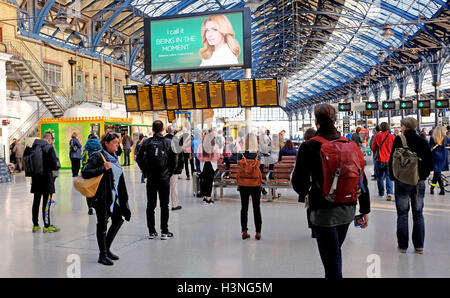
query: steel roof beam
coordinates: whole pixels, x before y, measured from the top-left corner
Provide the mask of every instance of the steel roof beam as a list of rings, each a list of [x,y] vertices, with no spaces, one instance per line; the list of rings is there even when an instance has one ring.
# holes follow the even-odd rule
[[[416,16],[408,12],[398,8],[386,2],[382,1],[381,2],[381,8],[397,15],[408,21],[414,22],[418,22],[419,18]],[[422,24],[418,23],[417,26],[419,26],[423,31],[429,35],[442,46],[446,46],[446,44],[430,30],[425,26]]]
[[[33,33],[38,34],[39,34],[43,26],[45,19],[53,5],[55,4],[56,0],[49,0],[51,1],[46,1],[44,7],[40,10],[37,11],[35,22],[33,28]]]
[[[108,20],[101,28],[93,38],[92,47],[92,51],[95,51],[101,39],[112,23],[124,9],[130,5],[133,0],[123,0],[120,6],[116,8],[116,9],[113,14]]]

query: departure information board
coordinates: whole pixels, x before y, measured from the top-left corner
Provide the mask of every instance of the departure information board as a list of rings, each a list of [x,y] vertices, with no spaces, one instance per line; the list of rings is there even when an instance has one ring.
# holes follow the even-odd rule
[[[139,111],[138,100],[138,95],[137,86],[131,86],[127,87],[124,87],[124,93],[126,109],[127,112],[134,112]]]
[[[238,81],[233,81],[225,80],[224,83],[225,104],[226,109],[227,108],[234,108],[239,106],[238,99]]]
[[[180,83],[179,86],[179,92],[181,107],[181,109],[194,109],[193,90],[193,88],[192,83]]]
[[[166,108],[164,98],[164,85],[158,85],[154,84],[156,85],[151,85],[151,94],[153,109],[155,111],[159,111],[166,110]]]
[[[139,111],[151,111],[152,109],[150,98],[150,86],[146,85],[147,86],[138,86],[138,95],[139,107]]]
[[[167,111],[168,121],[170,123],[174,122],[176,119],[175,111]]]
[[[240,103],[241,107],[251,107],[255,106],[254,94],[253,89],[253,80],[251,79],[244,79],[239,81],[240,99]]]
[[[165,90],[166,102],[167,110],[176,110],[180,108],[179,105],[178,88],[178,84],[166,84],[164,88]]]
[[[222,82],[213,81],[208,83],[209,91],[210,107],[213,108],[222,108],[224,107],[223,100],[223,96],[222,92],[223,88]]]
[[[278,106],[278,100],[277,79],[255,79],[256,93],[256,100],[257,106],[262,107],[267,107]]]
[[[195,105],[196,109],[204,109],[208,108],[208,97],[207,86],[207,82],[196,82],[194,83]]]

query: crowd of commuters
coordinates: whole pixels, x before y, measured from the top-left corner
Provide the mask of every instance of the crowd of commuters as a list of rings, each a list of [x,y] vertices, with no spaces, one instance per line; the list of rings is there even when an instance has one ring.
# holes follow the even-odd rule
[[[165,128],[163,122],[157,120],[152,124],[153,136],[149,138],[140,133],[136,146],[126,132],[123,137],[112,131],[107,131],[100,139],[94,134],[90,134],[84,148],[75,132],[69,142],[72,176],[77,177],[81,166],[81,174],[84,179],[102,176],[95,196],[86,198],[90,216],[95,211],[97,218],[97,239],[99,250],[98,263],[111,266],[119,257],[111,252],[111,246],[124,221],[130,221],[131,215],[123,166],[130,166],[130,153],[134,144],[134,156],[142,173],[141,182],[146,183],[147,203],[147,226],[150,240],[158,237],[155,220],[155,211],[159,197],[160,213],[160,239],[165,240],[174,236],[169,229],[169,206],[171,202],[172,211],[181,209],[177,183],[184,169],[187,181],[195,174],[200,183],[200,195],[206,205],[212,205],[214,201],[211,195],[214,179],[222,162],[228,170],[232,162],[240,165],[237,183],[241,201],[240,219],[243,239],[251,238],[248,227],[248,212],[250,196],[252,200],[256,239],[260,241],[262,230],[261,193],[265,194],[262,179],[265,163],[269,163],[272,153],[278,153],[278,163],[286,156],[297,156],[291,180],[293,189],[298,193],[300,202],[305,202],[308,226],[311,230],[311,236],[316,239],[326,278],[342,278],[342,248],[350,223],[358,218],[361,228],[368,227],[370,208],[370,197],[367,179],[364,172],[365,164],[361,149],[364,142],[360,134],[361,128],[357,128],[352,134],[342,137],[335,127],[337,111],[329,104],[319,104],[314,109],[317,131],[311,128],[304,133],[304,141],[297,150],[292,140],[285,140],[284,131],[273,137],[278,139],[278,148],[272,152],[274,142],[268,129],[259,135],[239,132],[235,140],[211,130],[204,134],[198,129],[194,129],[192,136],[186,128],[179,131],[172,125]],[[374,128],[368,145],[373,152],[374,172],[373,178],[377,181],[378,195],[390,202],[395,195],[397,215],[397,244],[400,252],[405,253],[409,243],[408,216],[410,203],[413,216],[413,227],[412,240],[416,253],[422,254],[424,250],[425,228],[423,216],[425,181],[433,170],[430,194],[439,184],[441,196],[445,193],[442,177],[442,171],[448,171],[448,151],[450,128],[439,125],[432,130],[431,136],[427,137],[426,129],[416,131],[418,124],[414,118],[408,117],[401,120],[401,131],[396,129],[392,134],[389,124],[384,122]],[[42,198],[42,214],[44,221],[44,232],[56,232],[60,230],[50,223],[50,208],[55,188],[56,172],[60,166],[54,146],[54,136],[49,132],[45,132],[42,139],[35,140],[32,148],[36,153],[38,146],[42,152],[43,173],[32,175],[31,191],[34,195],[32,211],[33,233],[40,230],[38,218],[39,206]],[[323,157],[332,142],[336,148],[348,148],[338,152],[348,160],[353,160],[359,170],[359,179],[347,195],[351,200],[339,202],[343,186],[333,182],[328,194],[325,190],[328,174]],[[407,149],[410,156],[417,156],[417,181],[412,184],[405,183],[395,169],[398,156]],[[20,171],[26,150],[19,140],[15,140],[11,146],[11,160],[17,164],[16,169]],[[122,143],[124,158],[123,165],[118,161]],[[360,215],[355,217],[358,201]],[[108,230],[108,218],[113,222]]]

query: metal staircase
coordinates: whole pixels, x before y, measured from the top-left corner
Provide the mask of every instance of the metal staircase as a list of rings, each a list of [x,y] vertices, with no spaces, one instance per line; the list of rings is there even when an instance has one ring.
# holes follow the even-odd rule
[[[67,109],[73,105],[73,103],[60,87],[54,86],[49,87],[40,76],[44,73],[44,68],[40,61],[35,57],[31,50],[27,47],[23,41],[14,41],[3,42],[7,48],[7,53],[14,55],[8,63],[13,71],[21,77],[24,82],[28,85],[33,94],[37,96],[39,99],[51,113],[53,117],[61,117]]]
[[[14,56],[7,63],[8,71],[13,72],[28,86],[32,94],[36,96],[43,104],[9,135],[10,140],[14,137],[20,138],[34,136],[38,136],[39,124],[39,119],[53,117],[57,118],[62,117],[67,109],[73,106],[73,101],[64,92],[60,87],[47,85],[42,78],[44,72],[44,68],[40,61],[36,58],[32,52],[23,41],[16,40],[12,41],[6,41],[2,43],[6,46],[6,52]]]

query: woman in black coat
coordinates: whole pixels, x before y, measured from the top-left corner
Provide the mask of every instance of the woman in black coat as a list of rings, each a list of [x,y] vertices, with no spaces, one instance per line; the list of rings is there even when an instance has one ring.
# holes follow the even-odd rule
[[[119,145],[119,136],[113,132],[108,132],[102,136],[101,143],[103,150],[93,155],[89,160],[82,170],[82,176],[86,179],[92,178],[104,174],[94,199],[93,206],[95,208],[97,217],[97,239],[100,252],[98,262],[105,265],[113,265],[112,260],[119,260],[119,257],[114,254],[110,251],[111,244],[124,221],[123,217],[129,222],[131,215],[128,204],[128,196],[124,178],[121,166],[115,153]],[[107,224],[110,216],[112,220],[112,224],[107,232]]]

